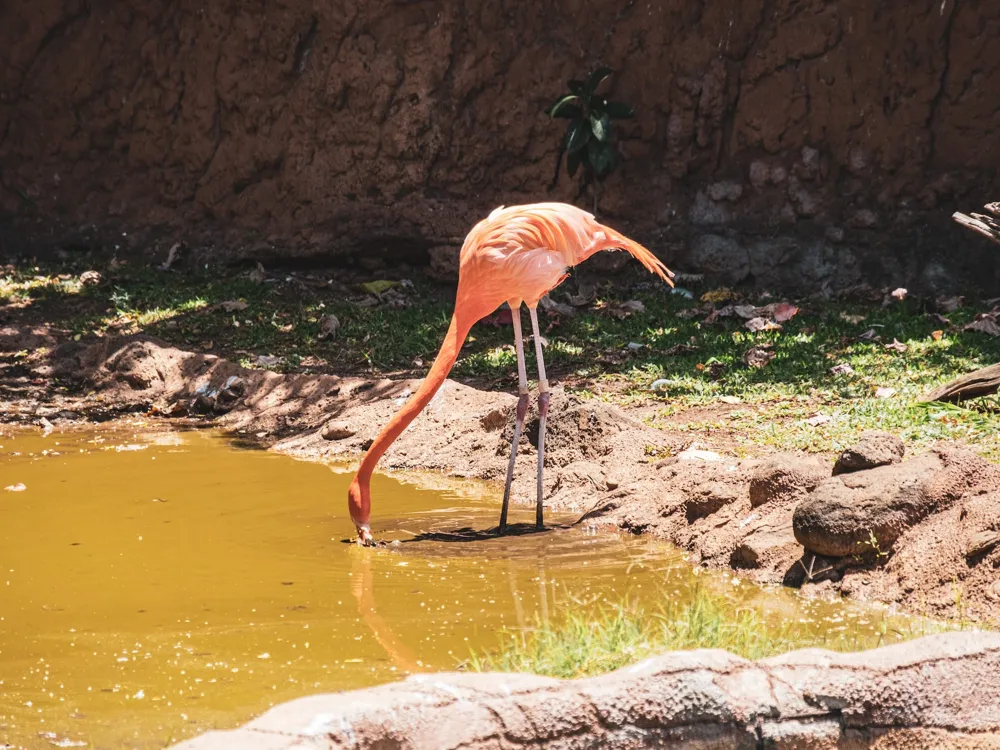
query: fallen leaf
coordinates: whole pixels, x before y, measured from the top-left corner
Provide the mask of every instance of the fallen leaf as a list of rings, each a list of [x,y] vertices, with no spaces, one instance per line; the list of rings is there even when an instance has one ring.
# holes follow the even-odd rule
[[[667,356],[675,356],[679,354],[689,353],[696,351],[698,347],[685,343],[677,343],[666,350],[662,353]]]
[[[3,490],[10,492],[18,492],[25,491],[27,488],[24,483],[18,483],[18,484],[6,486]]]
[[[880,339],[880,338],[877,332],[874,328],[871,328],[866,331],[858,336],[859,339],[869,341],[875,341]]]
[[[340,325],[339,319],[334,314],[329,314],[322,317],[320,321],[320,331],[318,335],[318,339],[322,340],[335,337]]]
[[[811,426],[819,426],[833,421],[833,416],[818,414],[803,421],[804,423]]]
[[[167,257],[163,263],[158,268],[165,271],[169,269],[177,259],[181,245],[180,243],[175,243],[169,248]]]
[[[695,369],[700,372],[704,370],[705,369],[705,365],[703,363],[699,363],[695,365]]]
[[[658,392],[662,392],[668,389],[672,382],[671,380],[665,378],[661,378],[654,381],[650,386],[650,390]]]
[[[546,312],[553,313],[560,315],[573,316],[577,312],[572,306],[552,300],[547,294],[539,300],[539,306],[543,308]]]
[[[216,307],[226,312],[233,312],[245,310],[249,307],[246,302],[238,300],[228,300],[219,303]]]
[[[81,273],[80,278],[81,283],[85,285],[92,285],[99,284],[102,279],[101,274],[98,272],[93,270],[89,270]]]
[[[931,332],[931,336],[934,341],[938,341],[942,338],[943,334],[943,330],[936,330]]]
[[[512,312],[509,307],[504,307],[498,311],[495,315],[485,318],[481,321],[483,324],[495,327],[499,327],[502,325],[512,325],[513,317]]]
[[[645,305],[639,300],[628,300],[622,303],[621,307],[630,312],[638,313],[645,312]]]
[[[741,399],[738,397],[725,395],[727,396],[721,396],[719,400],[724,403],[734,405],[742,403]]]
[[[949,313],[954,311],[964,306],[964,297],[960,296],[956,296],[952,297],[939,297],[935,300],[938,307],[942,312]]]
[[[721,288],[709,291],[704,293],[700,298],[702,302],[721,303],[733,300],[738,298],[738,295],[728,288]]]
[[[752,332],[756,332],[772,330],[781,330],[782,326],[779,324],[761,317],[755,317],[746,322],[745,327]]]
[[[935,322],[941,325],[946,327],[951,325],[951,320],[937,313],[933,313],[931,316]]]
[[[745,364],[752,368],[758,369],[766,366],[773,360],[775,353],[770,345],[758,345],[751,348],[745,352],[742,358]]]
[[[627,344],[627,348],[631,351],[638,351],[643,348],[643,344],[635,342],[631,342]]]
[[[860,323],[867,319],[865,315],[858,315],[850,314],[846,312],[842,311],[839,316],[843,320],[850,323],[855,324]]]
[[[854,374],[853,368],[847,363],[841,363],[834,366],[829,369],[829,373],[833,375],[847,375]]]
[[[676,317],[683,319],[690,319],[695,317],[705,312],[701,309],[697,308],[691,308],[682,310],[675,313]]]
[[[1000,336],[1000,327],[994,317],[989,315],[977,316],[977,320],[965,325],[964,330],[969,331],[976,331],[985,333],[992,336]]]
[[[379,302],[378,298],[371,296],[366,296],[360,300],[352,303],[359,307],[366,308],[377,306]]]
[[[250,280],[256,283],[262,283],[268,278],[262,264],[258,262],[255,268],[249,272],[248,276]]]
[[[788,321],[792,318],[799,312],[799,308],[788,303],[776,303],[773,307],[772,315],[775,321],[779,323]]]
[[[370,294],[377,295],[381,294],[388,290],[400,285],[400,282],[391,280],[374,280],[376,281],[365,282],[360,285],[363,290]]]
[[[277,366],[283,362],[283,358],[279,356],[267,355],[259,355],[256,360],[257,365],[265,367]]]
[[[894,290],[890,294],[890,296],[898,301],[902,301],[908,295],[908,289],[900,287]]]
[[[747,320],[758,317],[758,309],[752,305],[739,305],[731,308],[734,313]]]
[[[875,397],[882,399],[891,397],[897,393],[896,389],[889,387],[878,387],[875,392]]]
[[[901,353],[906,352],[908,348],[907,345],[900,342],[894,338],[892,343],[884,345],[884,349],[894,351]]]

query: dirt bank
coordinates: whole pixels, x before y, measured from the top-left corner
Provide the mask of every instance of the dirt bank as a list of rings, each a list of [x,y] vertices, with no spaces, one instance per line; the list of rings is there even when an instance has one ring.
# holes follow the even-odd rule
[[[279,705],[243,727],[230,732],[211,732],[173,747],[179,750],[220,750],[226,748],[451,748],[687,748],[911,748],[941,746],[952,748],[1000,748],[1000,636],[982,633],[940,635],[851,655],[808,649],[752,663],[718,650],[667,653],[614,673],[569,682],[531,675],[461,674],[419,675],[395,684],[347,693],[316,695]]]
[[[738,4],[578,2],[496,3],[470,10],[461,4],[375,1],[186,4],[149,0],[122,5],[74,0],[13,0],[0,7],[0,235],[4,254],[40,243],[64,248],[101,247],[125,255],[152,247],[163,255],[178,237],[211,256],[355,256],[426,260],[431,249],[455,244],[484,213],[501,203],[573,198],[576,188],[565,179],[548,192],[562,129],[542,112],[573,79],[602,62],[619,71],[608,90],[635,107],[639,117],[621,130],[625,167],[605,186],[601,211],[636,232],[669,262],[759,285],[813,287],[868,281],[939,285],[962,278],[986,285],[997,279],[984,239],[958,258],[945,249],[962,234],[947,219],[954,208],[978,207],[997,190],[1000,68],[1000,10],[994,4],[928,0],[886,7],[858,0],[815,3],[754,1]]]
[[[691,444],[690,433],[655,430],[641,421],[641,409],[629,414],[597,400],[581,400],[556,389],[549,418],[546,505],[587,515],[583,522],[656,535],[689,550],[695,562],[714,567],[730,567],[755,580],[796,586],[816,595],[845,594],[861,600],[893,602],[920,614],[1000,621],[1000,468],[957,446],[944,446],[915,457],[903,457],[902,444],[890,436],[869,435],[836,463],[797,452],[735,459],[719,446]],[[62,343],[48,328],[0,328],[0,352],[34,351],[4,372],[4,420],[32,422],[105,418],[139,410],[177,418],[207,420],[282,452],[313,459],[356,458],[419,381],[373,380],[248,370],[218,357],[181,351],[144,336],[103,339],[94,344]],[[505,471],[516,398],[511,394],[480,390],[449,380],[426,410],[386,453],[381,469],[425,469],[500,483]],[[537,418],[529,412],[513,494],[515,501],[533,503]]]

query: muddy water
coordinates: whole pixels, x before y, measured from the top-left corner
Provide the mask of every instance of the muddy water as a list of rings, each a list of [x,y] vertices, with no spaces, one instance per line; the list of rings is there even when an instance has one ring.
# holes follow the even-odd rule
[[[636,594],[650,598],[665,590],[683,598],[696,578],[678,552],[652,541],[588,533],[580,528],[503,539],[427,538],[426,533],[495,526],[498,504],[495,497],[431,491],[380,476],[374,482],[376,533],[402,542],[391,548],[364,551],[342,541],[353,533],[343,505],[349,474],[238,446],[215,433],[117,430],[61,433],[19,432],[0,435],[0,487],[24,483],[26,490],[0,492],[0,741],[16,747],[85,746],[99,748],[154,747],[216,727],[233,727],[273,704],[312,692],[348,689],[394,680],[414,671],[454,668],[474,648],[494,647],[498,629],[527,626],[533,618],[555,615],[561,602]],[[766,593],[729,576],[701,574],[698,579],[736,599],[765,601],[775,621],[801,621],[804,629],[853,627],[876,641],[880,616],[842,606],[803,603],[789,593]],[[515,511],[514,520],[530,521],[533,510]]]

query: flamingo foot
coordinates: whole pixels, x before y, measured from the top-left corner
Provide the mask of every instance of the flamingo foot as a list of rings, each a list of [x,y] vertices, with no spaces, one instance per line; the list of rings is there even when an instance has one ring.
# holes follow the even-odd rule
[[[516,412],[516,417],[506,478],[502,509],[499,524],[499,533],[504,534],[506,527],[509,503],[518,445],[528,407],[529,399],[528,393],[522,392],[519,396]]]

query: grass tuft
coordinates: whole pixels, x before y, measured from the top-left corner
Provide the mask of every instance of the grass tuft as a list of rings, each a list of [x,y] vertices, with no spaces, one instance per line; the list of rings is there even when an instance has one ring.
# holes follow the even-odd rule
[[[837,628],[809,627],[783,619],[776,623],[766,617],[762,609],[734,603],[698,587],[683,602],[675,603],[661,596],[661,604],[653,609],[628,600],[589,607],[574,605],[558,621],[537,621],[531,629],[502,631],[498,648],[488,652],[473,652],[464,666],[473,671],[525,672],[561,678],[589,676],[619,669],[658,653],[676,650],[721,649],[753,661],[801,648],[817,647],[840,651],[855,651],[952,629],[965,629],[968,622],[940,623],[924,619],[914,621],[903,631],[885,618],[872,630],[856,625]]]

